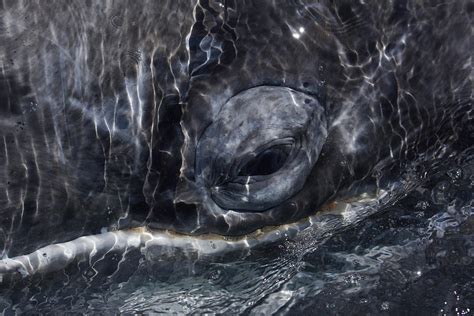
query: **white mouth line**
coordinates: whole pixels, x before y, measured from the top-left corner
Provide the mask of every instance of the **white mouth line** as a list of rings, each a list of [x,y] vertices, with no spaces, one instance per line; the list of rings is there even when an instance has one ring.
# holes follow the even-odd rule
[[[282,226],[282,228],[267,232],[258,231],[250,235],[241,237],[226,237],[215,235],[192,236],[179,234],[165,230],[151,230],[146,227],[113,231],[96,235],[84,236],[68,242],[50,245],[46,246],[26,255],[0,260],[0,283],[3,275],[18,273],[25,277],[38,273],[46,273],[62,269],[74,261],[87,260],[91,265],[95,263],[93,258],[103,259],[106,254],[113,251],[122,253],[135,249],[140,249],[143,253],[148,247],[155,246],[177,248],[195,252],[203,256],[232,251],[249,249],[258,244],[264,244],[273,242],[281,238],[283,233],[294,235],[301,229],[296,223]]]
[[[61,270],[74,261],[89,261],[92,265],[101,260],[110,252],[125,253],[137,248],[143,253],[150,247],[156,246],[176,248],[196,253],[200,256],[212,255],[241,250],[248,250],[258,245],[263,245],[275,242],[283,238],[293,238],[299,233],[309,228],[316,228],[321,232],[332,229],[333,225],[328,223],[333,221],[334,215],[338,215],[343,226],[348,225],[346,217],[354,212],[350,203],[339,202],[329,211],[319,213],[295,223],[263,228],[245,236],[231,237],[209,234],[194,236],[175,233],[167,230],[152,230],[146,227],[140,227],[131,229],[112,231],[96,235],[84,236],[71,241],[46,246],[26,255],[0,260],[0,284],[4,276],[11,274],[20,274],[25,277],[40,273],[46,273]],[[364,202],[378,200],[364,198]],[[328,222],[327,214],[332,216],[332,220]]]

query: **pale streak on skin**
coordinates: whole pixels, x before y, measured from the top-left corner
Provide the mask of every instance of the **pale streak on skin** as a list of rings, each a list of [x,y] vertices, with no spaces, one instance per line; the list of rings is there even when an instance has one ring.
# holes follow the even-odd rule
[[[250,193],[249,186],[250,178],[251,178],[250,175],[247,179],[245,186],[247,195],[251,194]]]
[[[7,143],[5,135],[3,138],[5,151],[5,158],[6,162],[5,164],[6,168],[5,169],[7,170],[9,166],[9,159]],[[11,200],[9,192],[8,187],[6,187],[6,195],[8,204],[11,204]]]
[[[135,113],[133,97],[133,85],[137,83],[135,82],[133,82],[132,79],[126,78],[125,81],[126,93],[130,107],[130,116],[132,119],[133,125],[135,122],[133,120],[135,117]]]
[[[113,133],[108,123],[106,118],[104,116],[103,120],[106,127],[108,131],[109,135],[109,150],[108,159],[110,162],[111,158],[112,148],[112,143]]]
[[[34,157],[34,161],[36,169],[36,172],[38,176],[39,183],[35,201],[35,208],[34,219],[38,218],[39,214],[39,203],[41,195],[41,190],[43,187],[42,183],[41,172],[38,163],[38,155],[33,141],[31,141],[32,151]]]
[[[186,48],[186,50],[188,54],[187,63],[187,69],[189,69],[191,56],[189,44],[189,40],[192,32],[192,26],[189,30],[189,31],[185,38]],[[196,18],[196,9],[199,4],[199,3],[197,0],[196,2],[193,9],[193,20],[194,18],[193,25],[194,25],[197,19]]]
[[[119,100],[118,96],[115,96],[114,109],[113,114],[112,131],[112,136],[115,136],[116,126],[116,121],[117,107]]]
[[[147,78],[148,77],[144,72],[143,67],[144,69],[144,64],[140,61],[138,65],[138,71],[136,85],[136,91],[138,110],[138,114],[137,123],[138,125],[137,134],[141,132],[142,132],[143,128],[142,124],[143,122],[143,110],[145,101],[142,99],[140,91],[141,91],[141,85]]]
[[[300,106],[296,101],[294,95],[290,90],[289,93],[291,97],[293,103],[296,107],[300,107]]]
[[[166,230],[151,230],[145,227],[107,232],[97,235],[86,236],[64,243],[49,245],[29,254],[0,260],[0,285],[4,276],[14,274],[19,274],[25,277],[40,273],[46,273],[61,270],[74,261],[87,261],[92,267],[112,252],[120,252],[122,257],[118,264],[115,274],[126,259],[126,254],[134,249],[138,249],[145,254],[152,247],[160,247],[181,249],[190,253],[197,253],[199,257],[226,253],[234,251],[247,251],[255,247],[276,242],[283,236],[292,239],[305,232],[311,233],[312,238],[317,238],[363,220],[377,211],[379,202],[386,203],[385,199],[389,198],[385,191],[379,191],[376,197],[368,197],[366,193],[357,202],[338,202],[329,209],[317,214],[294,223],[260,229],[248,235],[239,237],[223,237],[218,235],[208,234],[197,236],[179,234]]]
[[[147,170],[144,183],[149,183],[149,178],[151,173],[153,157],[153,153],[155,133],[152,132],[155,131],[155,125],[160,121],[160,117],[159,113],[161,105],[163,100],[157,104],[157,92],[154,84],[151,88],[153,92],[152,97],[152,116],[153,118],[151,124],[150,131],[152,131],[150,134],[149,141],[146,142],[146,146],[148,146],[148,151]],[[154,47],[150,59],[150,63],[148,66],[150,70],[150,74],[152,82],[155,82],[157,75],[153,66],[154,64],[154,57],[158,48]],[[158,186],[157,184],[153,191],[153,197],[155,194]],[[145,185],[143,191],[143,193],[145,189]]]
[[[25,204],[24,204],[26,197],[27,191],[27,187],[25,190],[21,189],[20,192],[21,208],[20,225],[22,225],[23,221],[24,214],[25,210]],[[27,165],[25,164],[23,155],[20,152],[20,157],[22,161],[22,165],[25,170],[26,179],[27,178],[29,178],[29,171]]]

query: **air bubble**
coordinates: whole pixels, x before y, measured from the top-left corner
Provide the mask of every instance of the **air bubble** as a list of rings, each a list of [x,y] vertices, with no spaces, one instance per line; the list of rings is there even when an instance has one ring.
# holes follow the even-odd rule
[[[429,202],[425,201],[418,201],[415,207],[415,208],[423,210],[426,210],[429,206]]]
[[[461,179],[463,175],[462,170],[463,169],[457,168],[453,168],[447,172],[448,175],[453,181],[454,182]]]
[[[113,27],[117,29],[121,27],[123,25],[124,21],[122,16],[120,15],[115,15],[111,17],[110,22]]]
[[[439,204],[447,204],[449,203],[451,199],[450,188],[451,188],[449,183],[445,181],[441,181],[443,182],[438,183],[434,189],[433,190],[432,195],[432,199],[434,203]]]
[[[385,311],[389,310],[389,303],[387,302],[383,302],[381,305],[381,309]]]
[[[211,272],[209,276],[209,278],[211,281],[215,281],[219,279],[222,273],[220,270],[216,270],[216,271]]]

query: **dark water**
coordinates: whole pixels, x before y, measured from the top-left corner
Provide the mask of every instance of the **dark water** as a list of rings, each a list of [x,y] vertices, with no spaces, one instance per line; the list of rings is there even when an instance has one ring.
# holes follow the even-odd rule
[[[0,310],[5,314],[62,314],[66,313],[108,315],[141,313],[190,314],[229,314],[414,315],[474,315],[474,128],[472,122],[472,89],[466,106],[458,107],[466,112],[466,124],[454,145],[444,147],[439,143],[431,145],[431,155],[420,153],[413,162],[401,163],[395,175],[377,179],[384,193],[369,202],[363,200],[352,202],[358,207],[344,219],[345,223],[323,233],[314,226],[273,243],[216,255],[202,255],[182,249],[160,247],[110,254],[105,257],[76,262],[59,271],[26,277],[15,275],[0,276]],[[133,202],[112,199],[118,195],[131,193],[135,178],[124,171],[145,156],[149,139],[146,117],[147,112],[138,101],[122,101],[134,93],[122,89],[144,85],[145,94],[159,95],[146,89],[152,77],[157,91],[172,98],[183,91],[182,57],[177,53],[194,18],[192,14],[181,18],[183,30],[173,29],[175,16],[163,10],[140,12],[133,6],[128,7],[135,24],[123,32],[124,14],[112,14],[104,35],[94,28],[101,23],[101,15],[85,15],[93,6],[86,0],[87,10],[81,11],[82,5],[77,2],[66,10],[77,19],[72,27],[66,15],[57,19],[56,25],[67,25],[65,35],[52,26],[48,28],[50,45],[72,50],[58,53],[26,51],[11,59],[1,55],[16,73],[31,73],[32,77],[25,81],[35,82],[34,62],[43,63],[45,77],[59,72],[72,87],[68,106],[80,111],[79,126],[94,132],[70,137],[72,147],[60,147],[63,135],[57,135],[58,141],[38,140],[34,134],[19,135],[26,128],[23,122],[11,126],[10,118],[0,121],[1,132],[15,130],[14,144],[38,142],[37,150],[11,159],[4,170],[23,169],[23,159],[38,163],[38,190],[29,191],[27,207],[37,208],[34,216],[23,210],[28,182],[16,174],[8,176],[16,187],[3,190],[19,194],[0,198],[8,208],[0,204],[2,256],[8,257],[9,247],[30,251],[47,240],[62,241],[88,234],[134,212]],[[367,77],[382,65],[376,61],[383,56],[401,67],[408,67],[403,59],[406,47],[417,47],[416,43],[404,41],[412,34],[422,34],[427,21],[453,21],[453,25],[467,23],[465,15],[459,21],[449,8],[462,6],[471,15],[473,4],[428,1],[409,6],[403,1],[390,2],[393,33],[381,34],[379,45],[358,62],[359,56],[350,55],[346,61],[354,70],[354,78]],[[23,20],[19,20],[29,9],[27,4],[19,1],[18,8],[3,12],[0,30],[22,35],[19,39],[28,47],[42,46],[43,37],[29,37],[28,22],[54,13],[37,11]],[[411,68],[413,82],[419,89],[433,91],[436,96],[427,100],[449,99],[447,92],[437,88],[448,86],[454,96],[464,96],[466,87],[422,81],[444,75],[432,61],[423,55],[413,55],[423,60],[432,73],[417,78],[418,69]],[[157,50],[165,56],[161,62],[172,70],[162,77],[142,71],[149,51],[156,48],[153,35],[142,30],[162,31],[166,26],[170,29],[160,41]],[[83,213],[91,229],[80,225],[60,225],[68,210],[54,207],[63,203],[71,208],[85,205],[96,212]],[[107,73],[107,65],[117,61],[122,71],[138,78],[133,84],[117,84],[120,95],[101,93],[123,79],[121,74]],[[87,165],[89,152],[106,152],[106,148],[119,155],[106,157],[105,175]],[[125,53],[118,53],[116,47],[108,53],[101,52],[85,58],[89,44],[106,42],[123,43]],[[46,84],[24,93],[29,96],[36,93],[45,102],[50,97],[64,94],[63,86]],[[59,114],[61,107],[52,102],[50,108],[41,114],[45,120],[50,117],[58,130],[68,125]],[[468,46],[469,35],[450,32],[452,25],[438,26],[444,33],[438,37]],[[152,194],[155,179],[150,175],[156,166],[148,166],[140,176],[150,181],[137,189],[139,193]],[[346,27],[333,30],[350,39],[364,22],[348,18]],[[175,162],[179,149],[171,154],[160,146],[164,163],[159,167],[179,170],[180,164]],[[115,104],[114,113],[88,106],[94,98]],[[69,169],[52,168],[47,162],[79,157]],[[118,216],[103,217],[101,222],[93,222],[109,203],[119,209]],[[32,102],[22,103],[22,115],[37,115],[39,104]],[[426,51],[451,49],[422,37]],[[291,27],[296,41],[308,31],[294,23]],[[141,34],[144,44],[142,52],[127,32]],[[165,136],[172,138],[175,132],[165,121],[163,130],[167,131],[160,144],[168,145]],[[74,183],[84,200],[67,199]],[[181,9],[192,12],[192,7],[181,1],[174,8],[178,17]],[[209,13],[225,6],[221,1],[211,2]],[[68,44],[69,33],[81,39],[81,45]],[[468,64],[455,66],[467,73],[472,74],[471,58]],[[95,36],[89,43],[82,33],[84,29]],[[291,56],[283,56],[281,64],[292,64]],[[370,140],[365,143],[355,141],[352,145],[363,149]],[[196,57],[198,64],[210,56],[202,54]],[[49,196],[43,188],[60,188]],[[40,210],[62,212],[38,216]],[[367,7],[384,11],[375,1]],[[467,82],[452,75],[453,84]],[[356,101],[347,100],[348,114]],[[109,17],[108,3],[100,11]],[[103,85],[94,86],[90,78],[98,79]],[[75,59],[77,63],[57,63],[61,60]],[[385,46],[385,39],[395,39],[394,44]],[[216,47],[201,49],[205,52],[218,51]],[[364,101],[374,101],[369,97],[354,96]],[[295,2],[295,7],[305,8],[304,2]],[[154,23],[154,15],[166,23]],[[427,36],[433,36],[433,30],[427,27]],[[48,219],[46,225],[37,225],[44,218]],[[21,59],[34,61],[24,66]],[[319,1],[310,5],[319,10]],[[92,96],[92,89],[99,89],[97,95]],[[399,129],[405,129],[405,122],[400,122]],[[0,101],[4,100],[4,91],[0,91]],[[404,130],[407,140],[411,131]],[[450,124],[439,127],[449,130]],[[108,184],[118,184],[112,190]],[[98,180],[103,175],[104,185]],[[93,195],[102,189],[100,196]]]

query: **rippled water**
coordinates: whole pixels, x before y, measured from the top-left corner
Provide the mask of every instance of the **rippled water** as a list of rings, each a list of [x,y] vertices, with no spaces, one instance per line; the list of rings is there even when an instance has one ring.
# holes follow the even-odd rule
[[[427,180],[422,181],[412,173],[409,180],[420,184],[403,192],[396,202],[381,205],[375,214],[343,230],[315,238],[318,233],[308,228],[293,238],[248,251],[201,258],[176,250],[163,257],[163,251],[148,250],[145,254],[135,251],[128,253],[125,260],[118,256],[94,264],[92,268],[85,262],[70,266],[63,271],[27,279],[13,279],[1,285],[0,308],[7,314],[15,312],[67,312],[108,314],[142,312],[183,313],[242,313],[255,314],[316,312],[326,314],[400,314],[409,313],[461,315],[472,315],[474,299],[474,200],[472,195],[474,182],[474,152],[468,150],[459,156],[445,161],[429,172]],[[118,260],[120,269],[116,269]]]
[[[85,313],[103,315],[138,313],[194,314],[270,314],[405,315],[473,315],[474,305],[474,126],[466,126],[453,147],[437,148],[438,138],[427,155],[421,153],[410,163],[390,157],[401,170],[377,179],[385,193],[371,200],[350,200],[356,210],[326,230],[313,226],[274,242],[220,254],[203,255],[191,250],[161,246],[129,250],[124,254],[112,251],[106,256],[76,262],[59,271],[24,277],[17,274],[0,276],[0,310],[5,314]],[[141,194],[157,205],[168,202],[175,182],[167,178],[161,182],[154,169],[171,169],[166,177],[173,178],[180,169],[181,150],[170,140],[183,141],[178,134],[181,116],[167,108],[150,110],[139,97],[177,99],[185,90],[188,73],[184,64],[194,69],[191,75],[214,70],[207,63],[211,60],[219,65],[235,58],[228,47],[222,51],[197,29],[199,43],[194,43],[194,56],[188,52],[190,43],[184,43],[196,17],[191,14],[179,16],[180,10],[193,13],[193,7],[183,1],[175,6],[176,17],[148,2],[149,11],[140,14],[140,7],[130,6],[127,12],[111,12],[108,1],[99,15],[88,16],[84,13],[94,9],[89,0],[85,11],[79,1],[64,9],[65,14],[46,27],[51,43],[39,36],[30,36],[28,24],[51,14],[45,6],[32,2],[34,14],[28,15],[30,8],[22,2],[2,16],[1,32],[8,31],[9,46],[17,40],[10,34],[17,34],[24,51],[18,53],[8,50],[11,73],[2,73],[0,87],[15,82],[9,77],[17,74],[15,95],[23,93],[32,99],[9,112],[0,107],[0,115],[41,117],[44,140],[35,134],[35,126],[0,117],[0,127],[14,134],[5,133],[3,148],[12,150],[0,179],[9,179],[8,186],[0,182],[0,200],[9,206],[0,205],[2,256],[24,254],[50,242],[68,240],[94,233],[112,223],[116,224],[138,210],[131,208],[136,201],[122,201],[122,196]],[[407,67],[412,63],[401,60],[406,48],[418,46],[405,41],[410,35],[396,21],[404,21],[415,39],[425,31],[435,33],[430,27],[423,28],[427,16],[438,11],[440,19],[456,21],[456,16],[446,19],[450,6],[420,1],[409,15],[404,1],[398,1],[390,17],[392,34],[380,34],[380,41],[366,48],[364,41],[353,41],[365,54],[347,54],[344,66],[356,81],[362,78],[368,88],[354,91],[349,97],[369,103],[377,93],[369,74],[391,70],[392,65]],[[459,111],[469,110],[465,122],[472,125],[472,92],[466,97],[465,86],[451,86],[453,95],[438,90],[433,98],[423,93],[448,85],[424,82],[419,69],[411,68],[404,97],[409,100],[411,82],[418,87],[422,100],[449,101],[459,105]],[[341,5],[340,15],[349,15],[342,28],[322,20],[330,30],[345,40],[364,28],[363,14],[354,19]],[[390,122],[389,136],[402,129],[406,142],[417,122],[445,116],[445,112],[429,113],[415,113],[410,122]],[[62,84],[42,82],[33,76],[57,79],[56,72],[72,87],[67,102],[71,116],[53,116],[64,110],[54,97],[65,93]],[[210,29],[229,14],[220,12],[228,1],[204,2],[208,8],[201,18]],[[154,123],[158,126],[158,158],[135,174],[131,170],[148,157]],[[295,1],[301,9],[292,18],[326,11],[316,0],[309,5]],[[90,167],[90,153],[104,155],[104,167],[99,170]],[[92,210],[62,225],[71,209],[84,211],[84,203]],[[88,48],[98,43],[112,45],[112,49],[87,56]],[[293,33],[291,40],[298,40],[308,29],[286,22]],[[363,149],[372,140],[362,137],[350,144]],[[155,214],[162,221],[176,219],[171,207],[171,213]],[[434,137],[451,135],[450,126],[444,125]],[[290,68],[293,58],[276,56],[284,67]],[[47,128],[56,128],[65,134],[48,138]],[[261,43],[249,41],[244,49],[255,52]],[[94,27],[107,15],[104,34]],[[170,29],[173,19],[182,19],[181,29]],[[143,50],[129,34],[143,36]],[[351,99],[345,103],[349,113],[358,105]],[[452,75],[450,79],[464,85],[469,80]],[[470,65],[456,65],[462,77]],[[161,117],[155,121],[146,119],[148,111]],[[399,135],[386,145],[397,149]],[[68,124],[63,118],[76,118],[78,126]],[[271,16],[269,25],[279,25],[280,19]],[[354,120],[364,130],[367,125],[359,117]],[[22,171],[38,169],[30,179]],[[226,46],[236,40],[231,37],[221,39]],[[28,89],[20,86],[26,82],[39,84]],[[82,44],[68,43],[73,34]],[[266,58],[256,65],[266,71]],[[457,44],[456,36],[440,27]],[[322,212],[329,222],[336,215]],[[384,12],[374,1],[369,7]],[[37,71],[35,62],[43,63],[44,69]],[[21,74],[30,72],[33,78],[23,79]],[[62,159],[67,161],[65,170],[60,169]],[[155,196],[159,184],[166,188]],[[415,54],[427,64],[432,60]],[[428,72],[428,80],[440,74]],[[35,52],[34,47],[43,47],[45,52]],[[154,23],[154,17],[169,23]],[[437,43],[430,49],[445,49]],[[106,145],[115,155],[106,155]],[[452,101],[447,95],[465,99]],[[375,92],[372,96],[362,95],[367,91]],[[387,38],[394,41],[389,45],[383,42]],[[79,132],[68,135],[69,128]],[[64,35],[57,26],[65,26]],[[163,36],[155,42],[155,33]],[[6,99],[0,90],[0,101]],[[74,17],[76,24],[67,23]],[[252,24],[250,30],[260,30]],[[472,11],[472,4],[464,7]]]

